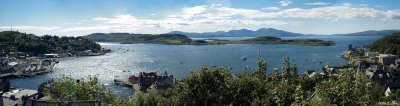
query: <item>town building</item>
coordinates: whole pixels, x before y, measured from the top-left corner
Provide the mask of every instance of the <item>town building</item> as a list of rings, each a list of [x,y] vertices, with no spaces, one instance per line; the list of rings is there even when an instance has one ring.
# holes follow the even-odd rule
[[[367,52],[365,52],[365,56],[372,57],[378,56],[376,55],[379,53],[369,51]]]
[[[32,103],[32,101],[29,101],[29,103],[26,102],[28,102],[28,98],[33,98],[37,95],[37,91],[35,90],[27,89],[14,88],[12,89],[8,92],[1,93],[1,98],[0,100],[2,100],[0,105],[5,106],[33,106],[31,105],[26,105]]]
[[[137,81],[141,91],[144,91],[149,88],[149,87],[154,88],[158,90],[165,90],[173,86],[174,82],[173,76],[172,75],[168,75],[166,71],[164,74],[158,75],[157,76],[156,72],[152,72],[148,73],[144,72],[140,72],[139,74],[139,78],[138,76]],[[133,78],[132,76],[130,79],[130,81],[132,77]]]
[[[377,82],[378,84],[386,86],[391,85],[393,78],[392,74],[391,73],[387,71],[379,70],[373,71],[369,69],[367,69],[365,74],[373,81]]]
[[[134,75],[133,75],[128,78],[130,83],[135,84],[137,83],[138,77],[137,77]]]
[[[378,62],[383,65],[387,65],[394,64],[396,59],[398,59],[398,56],[389,54],[378,54],[380,55],[376,57],[378,57]]]
[[[173,87],[174,83],[174,80],[172,75],[168,75],[166,71],[164,74],[157,76],[156,82],[151,86],[152,88],[157,90],[158,92],[162,92],[168,89],[169,88]]]
[[[140,90],[144,91],[148,88],[156,81],[156,76],[157,78],[156,72],[150,72],[148,73],[144,72],[140,72],[139,75],[138,79],[139,83],[138,83],[140,87]]]

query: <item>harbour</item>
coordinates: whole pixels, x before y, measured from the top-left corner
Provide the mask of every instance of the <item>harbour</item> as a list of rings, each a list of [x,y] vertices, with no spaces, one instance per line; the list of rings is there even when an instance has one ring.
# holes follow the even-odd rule
[[[328,47],[322,46],[302,46],[282,44],[257,45],[245,44],[217,45],[204,45],[200,46],[186,45],[172,45],[150,44],[131,44],[127,45],[116,43],[100,43],[104,48],[112,50],[113,52],[98,56],[70,57],[62,58],[58,58],[59,62],[53,66],[53,72],[33,77],[27,77],[12,79],[10,81],[12,86],[29,89],[37,89],[40,83],[48,80],[60,78],[63,76],[70,76],[77,79],[84,78],[88,76],[98,76],[100,82],[106,85],[106,87],[114,89],[116,95],[131,95],[133,92],[131,88],[121,86],[114,83],[114,79],[119,79],[128,78],[132,75],[139,75],[139,72],[153,72],[162,73],[166,71],[170,74],[173,74],[175,79],[180,79],[190,74],[191,69],[196,70],[205,65],[209,65],[226,66],[231,68],[231,73],[243,72],[245,67],[254,68],[258,57],[257,51],[260,50],[264,59],[268,62],[268,69],[267,73],[271,73],[273,68],[280,69],[283,63],[282,58],[289,55],[298,66],[300,74],[309,69],[318,71],[320,67],[323,67],[326,62],[333,66],[346,62],[347,60],[340,57],[340,55],[346,52],[349,44],[353,44],[354,47],[362,47],[380,38],[379,36],[365,37],[326,37],[322,36],[317,38],[336,41],[337,45]],[[242,55],[247,57],[246,61],[241,60]],[[313,59],[318,62],[312,62]],[[293,38],[284,38],[287,39],[295,39]]]

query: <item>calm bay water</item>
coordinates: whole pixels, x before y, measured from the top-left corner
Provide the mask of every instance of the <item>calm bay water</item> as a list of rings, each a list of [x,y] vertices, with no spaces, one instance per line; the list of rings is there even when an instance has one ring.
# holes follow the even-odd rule
[[[97,75],[102,83],[115,90],[117,95],[132,94],[131,88],[122,87],[113,83],[113,79],[118,78],[125,78],[143,71],[148,72],[155,71],[162,74],[165,71],[179,79],[189,75],[191,69],[196,70],[205,64],[221,66],[227,66],[232,68],[231,73],[243,72],[245,66],[247,65],[251,68],[256,68],[256,63],[258,56],[256,51],[260,50],[263,58],[268,62],[269,73],[275,67],[280,70],[283,63],[283,57],[289,56],[292,64],[296,62],[300,73],[310,69],[318,71],[328,62],[331,66],[346,62],[347,61],[339,57],[347,50],[349,44],[353,44],[353,47],[364,46],[382,37],[376,36],[353,37],[335,36],[312,36],[310,37],[324,40],[331,40],[337,43],[333,46],[305,46],[281,44],[239,44],[217,45],[172,45],[150,44],[130,44],[108,43],[100,43],[103,48],[111,49],[113,52],[100,56],[61,58],[59,63],[55,65],[53,73],[27,78],[11,79],[11,85],[22,88],[33,89],[37,89],[40,83],[52,79],[59,78],[63,75],[67,75],[76,78],[83,78],[89,75]],[[296,39],[311,38],[309,37],[288,37],[282,39]],[[233,37],[235,38],[223,38],[226,39],[239,40],[248,38]],[[239,58],[246,56],[248,60],[244,61]]]

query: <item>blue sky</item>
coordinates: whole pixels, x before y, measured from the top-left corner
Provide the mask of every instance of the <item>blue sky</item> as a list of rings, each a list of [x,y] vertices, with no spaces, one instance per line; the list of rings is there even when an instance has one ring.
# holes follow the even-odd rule
[[[400,29],[400,0],[0,0],[0,31],[10,30],[11,25],[16,30],[23,32],[32,33],[40,35],[47,34],[65,36],[79,36],[99,32],[106,33],[117,32],[140,33],[149,33],[154,34],[163,33],[167,33],[171,31],[202,32],[212,32],[221,30],[225,31],[244,28],[252,30],[256,30],[260,28],[274,28],[294,32],[308,34],[330,34],[347,33],[371,30]]]

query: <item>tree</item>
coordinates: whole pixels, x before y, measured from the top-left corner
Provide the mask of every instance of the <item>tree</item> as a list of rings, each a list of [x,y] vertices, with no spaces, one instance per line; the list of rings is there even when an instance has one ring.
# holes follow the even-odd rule
[[[266,78],[267,62],[262,59],[262,56],[260,50],[258,50],[258,55],[259,57],[257,63],[256,63],[258,67],[253,73],[259,78],[261,79],[265,79]]]
[[[98,82],[98,79],[95,75],[94,77],[90,76],[86,80],[82,78],[80,80],[76,80],[69,76],[64,76],[51,84],[51,88],[49,89],[45,89],[45,94],[51,97],[53,101],[54,100],[59,101],[64,105],[67,105],[68,101],[73,101],[94,100],[98,100],[102,101],[102,103],[106,104],[110,104],[114,103],[116,99],[116,95],[113,95],[113,90],[110,89],[105,87],[105,85]]]
[[[177,105],[229,105],[231,102],[233,96],[229,85],[229,81],[233,79],[233,75],[229,72],[230,68],[220,67],[212,66],[210,69],[208,65],[201,67],[197,74],[192,69],[191,75],[186,77],[182,79],[184,81],[176,83],[171,95],[173,100]]]
[[[335,76],[329,76],[328,80],[322,82],[317,84],[316,89],[317,103],[320,103],[317,105],[373,105],[379,101],[382,96],[382,90],[377,88],[378,85],[374,82],[373,82],[364,74],[356,74],[355,70],[345,70]]]

